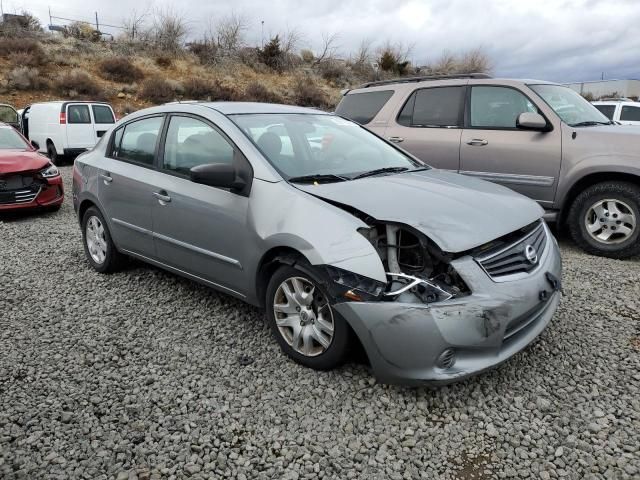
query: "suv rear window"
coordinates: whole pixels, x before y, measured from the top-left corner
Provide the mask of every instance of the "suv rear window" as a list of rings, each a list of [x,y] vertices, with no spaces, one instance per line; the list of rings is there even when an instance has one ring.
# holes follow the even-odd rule
[[[594,105],[596,109],[597,109],[608,118],[608,119],[613,120],[613,118],[616,106],[614,105]]]
[[[414,92],[405,104],[397,120],[399,124],[412,127],[457,127],[461,126],[462,110],[464,103],[464,97],[465,87],[436,87],[420,89]]]
[[[355,93],[345,95],[337,107],[335,113],[345,117],[363,125],[369,123],[377,114],[392,96],[394,92],[393,90],[387,90],[383,91],[377,91],[362,93]]]
[[[620,120],[627,121],[640,121],[640,107],[630,106],[623,106],[621,111]]]

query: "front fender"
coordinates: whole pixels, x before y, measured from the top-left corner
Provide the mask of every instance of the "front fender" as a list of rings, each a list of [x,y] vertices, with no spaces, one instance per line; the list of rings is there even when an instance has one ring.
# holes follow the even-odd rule
[[[366,228],[366,224],[354,216],[326,202],[295,188],[284,182],[273,183],[257,180],[252,191],[249,219],[250,225],[259,237],[265,251],[278,247],[289,247],[301,252],[312,265],[332,265],[375,280],[386,282],[385,270],[378,254],[369,241],[356,230],[361,227]]]

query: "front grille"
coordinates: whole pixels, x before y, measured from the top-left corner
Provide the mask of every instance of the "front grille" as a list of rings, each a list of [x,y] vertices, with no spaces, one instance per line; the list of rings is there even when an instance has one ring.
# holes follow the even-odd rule
[[[40,191],[40,186],[37,180],[30,175],[22,175],[19,174],[15,175],[4,176],[0,177],[0,204],[4,205],[9,204],[15,204],[30,203],[36,198]]]
[[[494,279],[498,279],[517,274],[525,274],[534,270],[538,265],[539,260],[544,252],[547,242],[547,236],[546,229],[542,220],[540,224],[522,238],[516,240],[508,246],[502,248],[497,251],[489,252],[478,257],[476,259],[486,272]]]

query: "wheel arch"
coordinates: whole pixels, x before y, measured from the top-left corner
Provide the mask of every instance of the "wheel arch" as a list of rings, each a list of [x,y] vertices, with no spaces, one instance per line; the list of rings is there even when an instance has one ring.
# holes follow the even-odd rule
[[[569,211],[574,201],[579,194],[586,189],[596,184],[606,182],[619,182],[630,183],[640,187],[640,176],[631,173],[621,172],[596,172],[584,176],[579,179],[568,189],[567,194],[563,203],[558,220],[558,225],[564,225],[568,218]]]

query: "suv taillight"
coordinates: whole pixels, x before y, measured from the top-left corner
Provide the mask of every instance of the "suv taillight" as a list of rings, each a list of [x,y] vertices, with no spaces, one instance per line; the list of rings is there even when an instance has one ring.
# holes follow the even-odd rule
[[[59,116],[59,123],[62,124],[66,124],[66,114],[65,112],[61,112]]]

